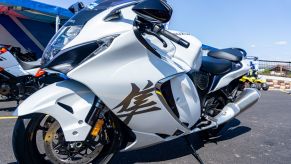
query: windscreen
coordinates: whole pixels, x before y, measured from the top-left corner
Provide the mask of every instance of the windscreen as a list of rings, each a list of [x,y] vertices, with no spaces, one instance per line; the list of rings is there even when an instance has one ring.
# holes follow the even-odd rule
[[[136,1],[139,1],[137,0],[96,0],[95,2],[91,3],[88,7],[88,8],[96,10],[101,9],[107,9],[111,7],[125,3]]]
[[[135,2],[140,0],[97,0],[86,7],[77,13],[63,25],[63,26],[54,36],[49,43],[44,52],[42,58],[42,64],[45,65],[53,59],[62,49],[65,46],[77,36],[88,21],[100,13],[114,6],[119,5],[130,2]]]

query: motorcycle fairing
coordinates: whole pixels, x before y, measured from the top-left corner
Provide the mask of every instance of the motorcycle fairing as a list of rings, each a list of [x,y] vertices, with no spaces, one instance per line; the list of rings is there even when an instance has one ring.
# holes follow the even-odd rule
[[[214,92],[226,86],[232,81],[235,79],[236,79],[246,74],[247,74],[247,73],[250,68],[249,64],[246,60],[242,60],[240,63],[240,65],[241,65],[239,69],[235,70],[231,71],[233,72],[228,73],[220,78],[218,81],[218,83],[213,87],[215,88],[211,89],[209,93]]]
[[[119,34],[107,49],[82,63],[67,74],[69,78],[80,83],[70,81],[61,83],[63,88],[59,87],[59,83],[54,84],[43,89],[36,93],[28,99],[17,110],[16,114],[21,116],[33,113],[45,113],[50,115],[59,121],[64,132],[67,141],[83,141],[89,133],[90,125],[78,123],[83,121],[92,106],[94,94],[101,99],[109,109],[110,109],[135,132],[140,134],[138,140],[134,143],[138,146],[131,145],[134,149],[147,144],[147,140],[151,140],[151,144],[176,137],[184,133],[189,134],[189,129],[174,117],[168,110],[157,94],[154,86],[162,79],[178,74],[183,74],[185,81],[179,80],[182,84],[176,89],[186,87],[188,91],[195,89],[186,74],[187,71],[174,62],[159,58],[156,56],[140,43],[133,30],[133,20],[135,16],[131,14],[131,6],[122,10],[123,17],[119,21],[111,22],[107,22],[102,19],[111,11],[105,11],[88,21],[78,36],[65,46],[64,49],[111,35]],[[73,114],[58,105],[55,97],[66,105],[72,107]],[[175,92],[178,104],[178,98],[192,96],[191,94],[185,93]],[[182,121],[190,125],[197,121],[195,116],[192,121],[187,117],[183,117]],[[199,110],[195,104],[200,101],[193,101],[187,106],[193,110]],[[196,43],[190,43],[195,48],[200,49],[201,43],[196,45]],[[77,109],[77,105],[73,101],[80,102],[82,108]],[[191,54],[186,53],[183,55],[198,55],[191,52]],[[158,135],[161,134],[170,138],[163,138]],[[181,111],[183,105],[179,104]],[[80,109],[83,113],[79,113]],[[32,105],[27,103],[32,102]]]
[[[19,63],[12,54],[8,51],[2,54],[1,55],[2,60],[0,60],[0,66],[6,70],[4,71],[6,71],[11,74],[15,76],[16,77],[18,77],[27,75],[29,74],[25,71],[23,69],[20,65]]]
[[[72,80],[68,80],[61,82],[55,83],[44,88],[38,91],[34,94],[27,98],[15,111],[12,115],[19,116],[23,116],[28,115],[32,113],[43,113],[49,115],[53,117],[58,121],[61,126],[65,136],[66,141],[84,141],[92,127],[86,123],[85,119],[89,112],[92,107],[94,100],[95,96],[88,88],[81,84]],[[72,111],[64,108],[59,104],[63,104],[67,106],[71,107]]]
[[[164,61],[154,55],[145,48],[137,39],[133,31],[132,30],[122,34],[114,40],[110,47],[110,52],[108,49],[82,64],[70,72],[68,73],[68,77],[84,84],[94,92],[105,104],[110,109],[133,130],[148,133],[160,133],[169,135],[173,135],[177,129],[185,132],[188,130],[176,121],[167,111],[155,93],[154,85],[160,80],[168,76],[179,73],[184,72],[184,70],[180,69],[177,65],[171,64]],[[151,103],[153,105],[146,106]]]

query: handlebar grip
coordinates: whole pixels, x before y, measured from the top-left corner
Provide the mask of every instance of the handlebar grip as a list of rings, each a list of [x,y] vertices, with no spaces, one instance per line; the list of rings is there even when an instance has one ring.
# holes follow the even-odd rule
[[[188,48],[190,45],[190,43],[182,38],[181,38],[175,34],[172,33],[166,30],[162,29],[159,31],[160,34],[164,36],[178,44],[186,48]]]

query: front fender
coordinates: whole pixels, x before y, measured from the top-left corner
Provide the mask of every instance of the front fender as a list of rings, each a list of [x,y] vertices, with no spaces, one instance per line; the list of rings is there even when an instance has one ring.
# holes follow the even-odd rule
[[[14,113],[15,116],[23,116],[35,113],[41,113],[49,115],[55,118],[59,123],[64,133],[66,141],[84,141],[91,129],[91,126],[86,123],[85,119],[93,105],[95,96],[87,87],[75,81],[71,80],[66,80],[68,81],[64,81],[52,84],[38,91],[25,100],[16,110]]]

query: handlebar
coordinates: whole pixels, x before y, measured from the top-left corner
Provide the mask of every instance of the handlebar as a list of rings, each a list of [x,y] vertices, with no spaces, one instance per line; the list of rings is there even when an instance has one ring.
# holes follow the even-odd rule
[[[190,44],[189,42],[180,37],[175,34],[171,33],[171,32],[164,29],[159,26],[156,25],[156,27],[155,25],[153,31],[161,35],[162,35],[176,43],[186,48],[189,48]]]

